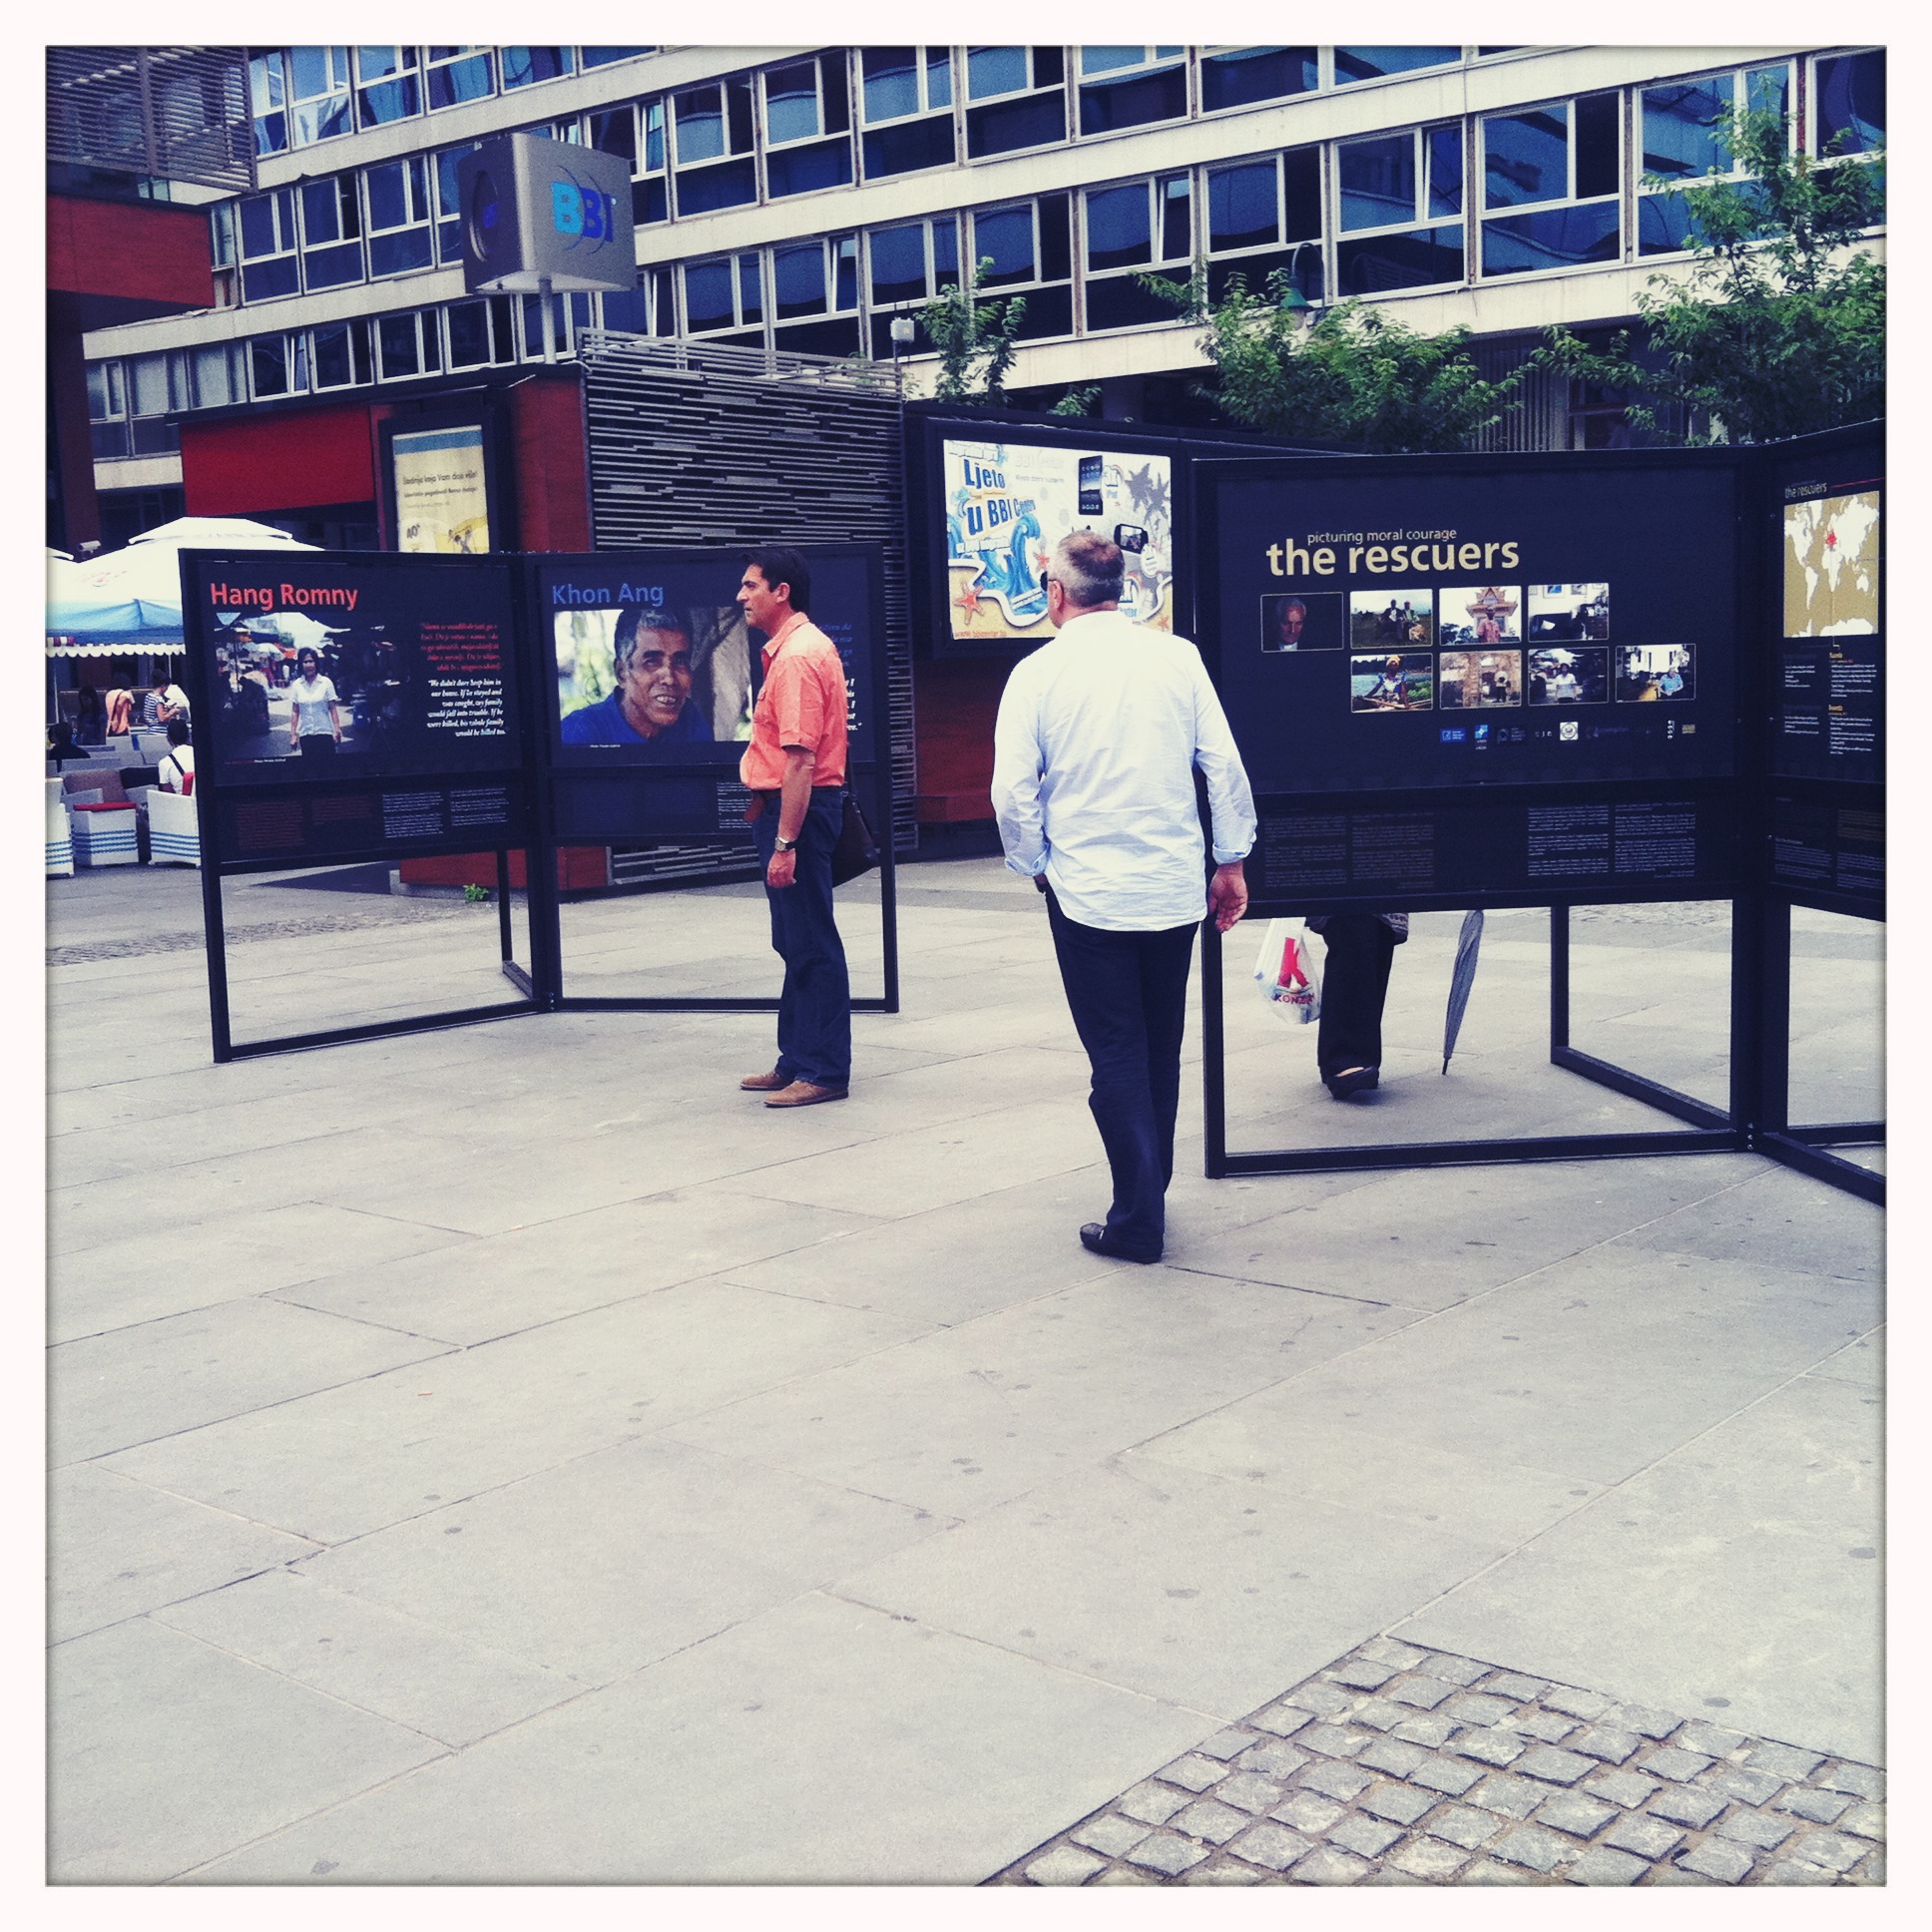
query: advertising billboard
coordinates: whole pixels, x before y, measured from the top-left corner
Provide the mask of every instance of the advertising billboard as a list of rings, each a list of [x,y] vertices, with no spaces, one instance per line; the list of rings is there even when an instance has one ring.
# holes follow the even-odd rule
[[[948,607],[952,639],[1038,642],[1050,633],[1041,579],[1056,541],[1074,529],[1094,529],[1122,541],[1128,567],[1121,608],[1138,620],[1159,629],[1173,630],[1174,583],[1173,464],[1169,456],[1012,440],[978,441],[947,437],[941,443]]]

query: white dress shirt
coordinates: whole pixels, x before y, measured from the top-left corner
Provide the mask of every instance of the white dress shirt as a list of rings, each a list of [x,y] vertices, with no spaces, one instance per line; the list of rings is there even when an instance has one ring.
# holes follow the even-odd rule
[[[1207,908],[1202,825],[1192,775],[1197,763],[1206,775],[1217,865],[1245,857],[1257,829],[1250,788],[1224,715],[1196,647],[1187,640],[1141,625],[1118,611],[1091,611],[1070,619],[1053,639],[1014,668],[1003,693],[996,724],[992,798],[1009,869],[1030,878],[1044,871],[1064,914],[1078,924],[1111,931],[1162,930],[1202,920]]]

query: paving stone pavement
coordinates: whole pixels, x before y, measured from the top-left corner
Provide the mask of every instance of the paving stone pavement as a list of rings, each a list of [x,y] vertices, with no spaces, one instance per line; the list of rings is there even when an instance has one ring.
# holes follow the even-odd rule
[[[1377,1637],[1213,1736],[986,1881],[994,1886],[1147,1885],[1884,1885],[1886,1873],[1883,1770],[1668,1711],[1623,1704],[1608,1695]]]

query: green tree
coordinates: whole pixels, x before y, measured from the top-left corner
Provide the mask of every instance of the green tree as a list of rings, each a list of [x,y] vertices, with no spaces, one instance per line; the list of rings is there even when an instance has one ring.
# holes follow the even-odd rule
[[[982,302],[976,297],[975,286],[990,274],[994,265],[991,257],[980,258],[971,279],[945,289],[921,308],[919,318],[939,357],[939,374],[934,396],[938,400],[995,407],[1006,406],[1005,379],[1015,359],[1017,335],[1027,309],[1024,296],[1010,296]]]
[[[1548,330],[1537,359],[1549,368],[1632,396],[1628,420],[1667,441],[1753,443],[1781,439],[1876,417],[1884,411],[1885,268],[1872,252],[1852,244],[1883,216],[1883,162],[1827,156],[1817,162],[1791,150],[1785,119],[1772,109],[1750,109],[1729,116],[1725,137],[1746,178],[1671,182],[1652,174],[1645,185],[1681,202],[1689,213],[1689,274],[1656,273],[1637,299],[1648,339],[1634,348],[1630,331],[1621,331],[1604,350],[1593,350],[1561,325]],[[1710,427],[1675,433],[1659,423],[1658,403],[1680,404]]]
[[[1219,301],[1208,301],[1205,263],[1198,262],[1186,284],[1150,274],[1142,284],[1207,329],[1200,341],[1213,372],[1195,387],[1232,424],[1294,438],[1343,444],[1379,454],[1467,449],[1510,408],[1521,371],[1493,381],[1483,376],[1470,351],[1471,331],[1458,327],[1427,336],[1381,309],[1350,298],[1311,315],[1284,268],[1271,272],[1257,293],[1236,273]]]

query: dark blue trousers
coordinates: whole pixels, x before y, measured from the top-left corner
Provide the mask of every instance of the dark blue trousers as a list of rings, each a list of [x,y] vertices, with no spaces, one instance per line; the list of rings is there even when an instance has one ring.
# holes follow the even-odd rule
[[[777,1018],[777,1073],[785,1080],[839,1088],[849,1085],[851,1052],[849,980],[845,955],[834,917],[830,859],[842,824],[842,788],[829,785],[815,787],[797,845],[794,884],[782,889],[766,888],[771,920],[771,943],[786,967]],[[779,803],[771,797],[752,826],[760,861],[769,865],[779,821]]]
[[[1090,1104],[1112,1171],[1113,1202],[1105,1221],[1109,1243],[1138,1256],[1160,1255],[1165,1239],[1165,1193],[1172,1178],[1187,988],[1196,926],[1192,923],[1165,930],[1119,932],[1087,927],[1066,917],[1050,889],[1047,895],[1051,930],[1071,1014],[1093,1070]]]

